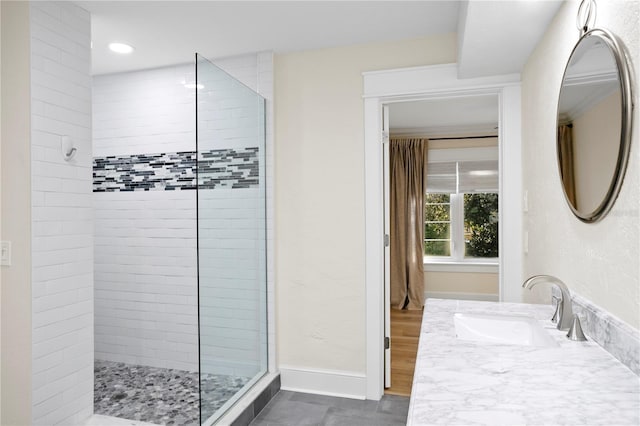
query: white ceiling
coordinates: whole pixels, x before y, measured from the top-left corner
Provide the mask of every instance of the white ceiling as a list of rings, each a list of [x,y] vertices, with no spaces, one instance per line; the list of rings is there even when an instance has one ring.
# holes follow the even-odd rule
[[[268,50],[272,50],[278,53],[364,43],[405,39],[457,31],[459,1],[208,1],[76,1],[92,14],[93,74],[100,74],[156,67],[193,61],[194,53],[199,52],[210,59]],[[127,42],[135,47],[135,52],[129,56],[118,55],[109,51],[106,46],[113,41]]]
[[[92,14],[93,74],[100,74],[156,67],[193,61],[194,52],[198,52],[209,58],[218,58],[268,50],[279,53],[374,42],[398,40],[458,31],[458,60],[460,77],[464,78],[495,74],[518,73],[560,6],[561,0],[459,1],[454,0],[384,1],[101,1],[86,0],[75,2]],[[134,45],[136,51],[128,57],[109,52],[106,46],[115,40]]]
[[[513,0],[509,1],[473,1],[463,2],[459,10],[458,41],[458,77],[469,78],[503,74],[520,73],[526,61],[556,14],[563,1],[559,0]]]
[[[87,1],[75,1],[92,15],[93,74],[102,74],[151,68],[193,61],[195,51],[211,59],[262,51],[287,52],[413,38],[452,32],[458,32],[458,71],[461,78],[514,73],[519,73],[562,3],[558,0],[462,1],[449,0],[387,1]],[[474,97],[445,102],[415,102],[393,105],[391,117],[392,129],[398,133],[410,133],[415,130],[432,134],[451,134],[453,127],[457,133],[491,133],[497,122],[497,101],[495,97]],[[119,55],[108,51],[107,44],[114,41],[125,42],[134,46],[135,50],[132,55]]]
[[[409,102],[392,103],[389,108],[390,132],[395,135],[410,134],[414,135],[418,134],[432,137],[441,136],[451,136],[497,134],[495,128],[498,124],[498,98],[494,95],[478,96],[439,100],[429,100]]]

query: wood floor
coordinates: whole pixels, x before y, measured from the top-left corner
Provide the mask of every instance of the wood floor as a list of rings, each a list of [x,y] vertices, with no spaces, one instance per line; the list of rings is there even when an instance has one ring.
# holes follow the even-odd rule
[[[410,396],[417,353],[423,310],[405,310],[391,309],[391,387],[385,390],[385,394],[406,396]]]

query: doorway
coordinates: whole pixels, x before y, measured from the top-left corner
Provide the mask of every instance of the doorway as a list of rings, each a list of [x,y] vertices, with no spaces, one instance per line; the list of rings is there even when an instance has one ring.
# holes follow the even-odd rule
[[[500,196],[499,205],[499,245],[502,253],[499,268],[499,300],[509,302],[520,302],[522,298],[521,284],[522,280],[523,235],[522,222],[521,130],[521,97],[520,76],[516,74],[499,76],[458,79],[456,63],[412,68],[367,72],[363,73],[364,80],[365,178],[365,238],[366,346],[366,399],[380,400],[384,390],[385,327],[384,278],[384,194],[383,151],[381,147],[384,136],[382,109],[384,105],[400,102],[431,99],[433,100],[487,94],[497,95],[499,100],[499,161],[501,173],[499,177]]]
[[[391,307],[392,286],[412,286],[425,298],[441,298],[497,301],[499,292],[499,250],[498,243],[499,211],[499,165],[498,136],[499,102],[496,94],[399,102],[383,105],[383,124],[386,145],[384,151],[384,216],[386,240],[392,243],[385,246],[385,331],[390,339],[385,348],[385,393],[410,396],[422,319],[422,309],[398,309],[397,299]],[[421,153],[426,152],[425,167],[426,184],[419,202],[422,206],[417,226],[421,227],[422,247],[420,271],[411,271],[412,280],[398,275],[397,270],[404,270],[398,263],[408,263],[407,270],[411,269],[413,262],[399,255],[406,250],[393,250],[404,239],[394,237],[393,231],[398,229],[399,218],[391,215],[406,214],[409,210],[396,205],[401,197],[389,195],[406,186],[398,181],[397,161],[389,161],[400,148],[416,144],[424,147]],[[402,148],[403,157],[409,153]]]

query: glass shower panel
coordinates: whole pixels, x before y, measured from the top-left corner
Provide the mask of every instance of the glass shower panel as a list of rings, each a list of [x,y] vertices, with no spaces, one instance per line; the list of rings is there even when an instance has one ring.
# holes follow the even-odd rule
[[[265,101],[261,96],[200,55],[196,55],[196,78],[198,183],[197,188],[200,368],[200,407],[202,424],[212,424],[267,371],[266,257],[265,168]]]

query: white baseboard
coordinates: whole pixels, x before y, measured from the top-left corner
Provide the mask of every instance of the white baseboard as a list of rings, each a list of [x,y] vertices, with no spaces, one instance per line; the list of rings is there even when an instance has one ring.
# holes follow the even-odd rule
[[[500,300],[498,294],[478,293],[449,292],[437,292],[425,291],[425,299],[431,298],[444,299],[472,300],[483,301],[492,301],[496,302]]]
[[[366,375],[359,373],[342,371],[320,370],[280,365],[281,383],[281,389],[284,390],[356,399],[366,399]]]

